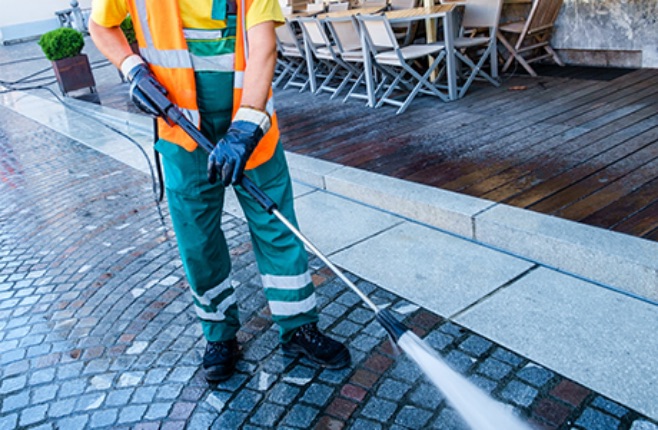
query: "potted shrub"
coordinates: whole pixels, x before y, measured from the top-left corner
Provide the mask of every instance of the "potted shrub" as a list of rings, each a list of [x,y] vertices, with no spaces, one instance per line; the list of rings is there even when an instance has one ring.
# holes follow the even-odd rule
[[[38,42],[47,59],[51,61],[61,92],[66,96],[68,92],[84,88],[89,88],[92,93],[95,91],[95,82],[87,55],[81,53],[84,43],[84,39],[82,33],[71,28],[60,28],[43,34]]]
[[[127,40],[130,45],[133,52],[139,54],[139,50],[135,33],[131,16],[127,16],[121,24],[120,27],[124,34]]]

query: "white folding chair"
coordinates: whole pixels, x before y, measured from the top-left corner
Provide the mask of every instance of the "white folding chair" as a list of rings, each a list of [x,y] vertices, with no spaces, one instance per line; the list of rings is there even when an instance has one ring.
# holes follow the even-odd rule
[[[342,102],[346,102],[351,97],[363,99],[367,99],[367,93],[361,93],[357,92],[360,85],[365,85],[364,54],[362,47],[357,23],[351,15],[346,17],[328,17],[324,20],[329,31],[335,43],[336,51],[346,63],[353,66],[356,79]]]
[[[349,65],[338,55],[336,47],[330,40],[325,30],[321,21],[314,17],[305,17],[298,20],[303,33],[306,46],[310,49],[313,55],[318,62],[318,66],[310,72],[322,77],[321,72],[323,67],[325,72],[324,79],[317,88],[315,95],[325,91],[333,93],[331,97],[332,99],[338,95],[343,90],[353,77],[357,76],[355,69]],[[337,86],[332,86],[333,81],[338,81]]]
[[[433,95],[444,101],[448,100],[447,96],[440,92],[430,77],[444,59],[446,54],[444,45],[440,43],[422,44],[417,44],[400,47],[389,22],[385,15],[361,15],[356,16],[361,26],[361,31],[365,32],[367,42],[373,54],[373,62],[395,78],[374,107],[379,107],[385,103],[399,106],[397,114],[403,113],[409,106],[418,93]],[[433,62],[422,75],[412,67],[415,61],[429,56],[435,56]],[[403,101],[390,97],[394,91],[400,90],[401,86],[410,90]]]
[[[310,79],[308,75],[306,59],[303,48],[300,41],[295,34],[290,22],[287,19],[284,24],[275,28],[276,42],[277,50],[279,55],[278,61],[282,67],[282,69],[272,85],[276,88],[285,81],[284,89],[293,86],[300,88],[300,92],[305,90],[310,83]]]
[[[347,2],[330,2],[327,8],[328,12],[332,12],[348,10],[351,3]]]
[[[320,13],[325,11],[325,6],[323,2],[318,2],[320,3],[311,3],[307,4],[306,8],[306,12],[313,14]]]
[[[503,0],[466,0],[465,9],[459,36],[454,41],[456,58],[469,67],[469,72],[458,93],[459,98],[463,97],[476,77],[481,76],[495,86],[501,85],[498,81],[496,35],[502,7]],[[485,72],[482,68],[488,59],[490,64],[491,74]],[[479,56],[475,61],[471,56]]]
[[[417,30],[419,21],[414,21],[409,23],[393,24],[392,27],[399,43],[403,46],[411,44],[415,37]],[[390,0],[389,10],[397,10],[410,9],[419,6],[419,0]]]
[[[388,0],[362,0],[361,6],[364,7],[380,7],[384,8],[388,5]]]

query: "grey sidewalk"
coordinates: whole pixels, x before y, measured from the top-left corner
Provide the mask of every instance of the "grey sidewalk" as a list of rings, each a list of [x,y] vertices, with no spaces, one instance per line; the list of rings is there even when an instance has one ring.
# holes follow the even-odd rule
[[[658,416],[658,387],[654,364],[658,349],[655,333],[658,322],[655,305],[604,287],[598,283],[558,271],[531,255],[514,255],[473,240],[469,232],[471,213],[477,214],[488,207],[488,203],[377,176],[289,153],[291,169],[296,179],[296,202],[302,230],[340,266],[369,282],[385,289],[406,300],[400,307],[419,305],[434,314],[470,329],[488,353],[492,341],[541,366],[553,376],[561,375],[655,420]],[[86,115],[99,115],[98,109],[85,106],[85,115],[69,110],[56,103],[28,94],[13,93],[2,96],[2,104],[63,134],[143,171],[148,169],[139,151],[124,139],[101,127]],[[125,113],[103,108],[102,118],[121,117],[122,129],[148,148],[147,120]],[[615,428],[632,424],[605,420],[616,415],[608,409],[583,407],[578,425],[584,428]],[[502,213],[507,226],[535,222],[524,213]],[[535,392],[528,404],[512,403],[532,410],[545,398],[533,387],[527,393]],[[491,388],[502,395],[517,386],[506,378],[511,368],[499,380],[504,386]],[[393,201],[398,211],[383,210],[372,207],[382,201]],[[433,211],[418,210],[418,204],[429,200],[434,202]],[[600,418],[602,424],[583,424],[589,415]],[[450,345],[459,338],[454,338],[440,348],[455,356]],[[462,363],[490,357],[470,354]],[[237,206],[229,203],[227,211],[239,218]],[[652,428],[648,421],[637,422],[633,428]],[[432,225],[432,216],[442,221],[442,230]],[[448,324],[438,329],[438,333],[450,332]],[[483,369],[473,374],[493,376]],[[72,102],[76,110],[84,107],[78,102]],[[655,248],[648,244],[649,259]],[[504,237],[506,229],[499,229],[498,234]],[[464,365],[463,371],[473,371],[470,366]],[[351,326],[340,322],[341,330]],[[372,200],[379,192],[384,198]]]

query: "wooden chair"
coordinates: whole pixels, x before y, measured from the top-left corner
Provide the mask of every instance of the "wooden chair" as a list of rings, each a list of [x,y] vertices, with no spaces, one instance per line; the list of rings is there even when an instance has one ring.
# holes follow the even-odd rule
[[[510,54],[503,67],[503,72],[508,70],[513,61],[518,61],[527,71],[531,76],[536,77],[537,75],[530,63],[546,59],[551,59],[561,66],[565,66],[550,44],[550,40],[555,22],[564,0],[534,0],[528,17],[523,21],[510,23],[502,25],[498,28],[497,37]]]

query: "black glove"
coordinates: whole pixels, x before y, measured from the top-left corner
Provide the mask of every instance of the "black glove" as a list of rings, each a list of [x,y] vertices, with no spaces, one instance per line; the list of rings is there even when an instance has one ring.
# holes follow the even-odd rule
[[[208,180],[213,185],[219,175],[221,183],[225,186],[231,184],[235,185],[240,182],[247,161],[260,141],[269,129],[271,124],[269,116],[264,112],[251,108],[241,107],[236,114],[226,134],[217,144],[208,159]]]
[[[150,116],[157,117],[162,114],[150,100],[147,94],[151,91],[158,91],[166,96],[167,91],[157,80],[152,74],[144,61],[137,55],[133,55],[124,60],[121,66],[122,72],[130,83],[130,88],[129,93],[132,101],[138,108]]]

